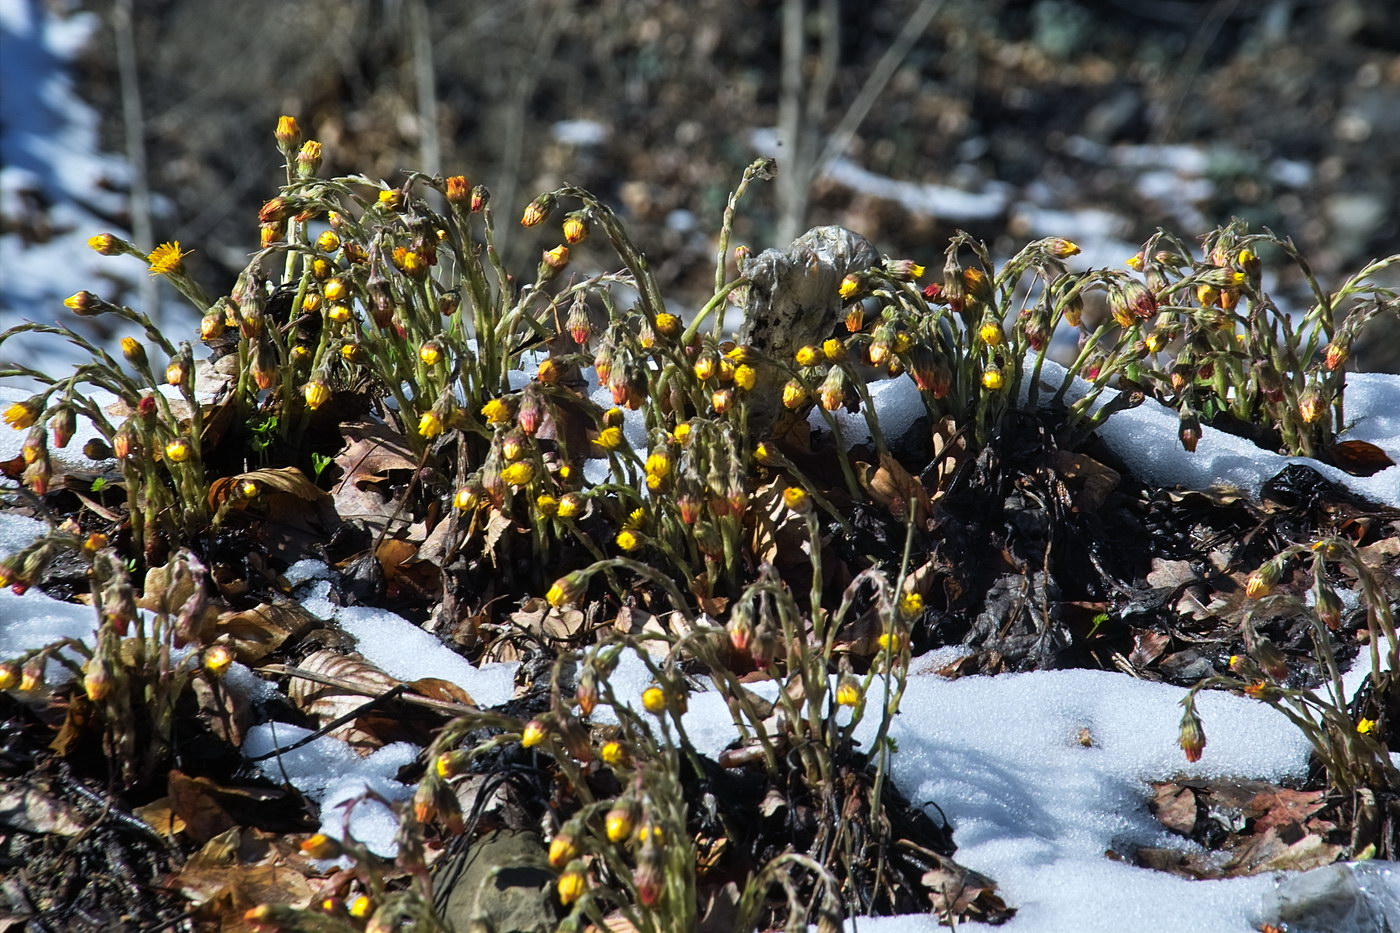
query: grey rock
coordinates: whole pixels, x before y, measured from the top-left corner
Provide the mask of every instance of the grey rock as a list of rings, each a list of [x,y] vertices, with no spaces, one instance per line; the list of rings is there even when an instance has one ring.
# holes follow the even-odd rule
[[[544,867],[546,852],[542,839],[535,833],[512,830],[501,830],[485,834],[472,841],[454,864],[440,875],[439,883],[449,885],[443,916],[453,930],[463,933],[468,930],[489,929],[497,933],[531,933],[554,930],[558,920],[550,888],[554,875]]]

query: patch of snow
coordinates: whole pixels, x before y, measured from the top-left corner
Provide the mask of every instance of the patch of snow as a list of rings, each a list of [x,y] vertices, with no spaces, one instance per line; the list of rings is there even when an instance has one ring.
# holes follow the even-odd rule
[[[341,840],[348,833],[378,855],[391,858],[396,852],[397,819],[383,802],[363,797],[371,792],[391,802],[409,798],[414,788],[394,779],[399,770],[416,759],[421,749],[409,743],[393,743],[361,758],[345,742],[325,735],[303,746],[284,751],[256,764],[272,780],[289,782],[321,806],[322,832]],[[252,759],[288,747],[312,734],[311,730],[285,723],[267,722],[248,729],[242,751]]]
[[[1005,182],[987,181],[980,191],[968,191],[951,186],[894,179],[869,171],[850,158],[842,156],[834,159],[826,166],[822,177],[864,195],[898,202],[907,211],[954,222],[963,222],[996,218],[1004,214],[1010,204],[1013,187]],[[771,127],[752,130],[749,136],[751,146],[762,155],[777,157],[781,153],[777,131]]]
[[[610,134],[609,127],[598,121],[583,119],[557,121],[551,128],[551,134],[556,141],[567,145],[584,146],[595,146],[604,143]]]

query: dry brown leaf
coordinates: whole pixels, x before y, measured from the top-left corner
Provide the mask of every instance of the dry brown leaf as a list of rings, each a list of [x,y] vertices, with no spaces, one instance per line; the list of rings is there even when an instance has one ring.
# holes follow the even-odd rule
[[[784,483],[778,478],[752,493],[748,514],[751,518],[751,551],[759,562],[772,564],[785,578],[805,567],[810,578],[811,558],[811,541],[805,520],[786,506],[782,495]]]
[[[220,636],[227,636],[240,662],[251,666],[280,647],[289,639],[298,638],[323,622],[296,602],[281,602],[276,603],[263,603],[251,609],[223,614],[216,620],[215,629]]]
[[[892,456],[886,453],[881,455],[879,468],[872,468],[867,464],[862,464],[857,476],[875,501],[889,510],[896,519],[903,519],[908,513],[909,503],[916,502],[920,508],[919,515],[926,517],[930,514],[930,499],[927,491],[919,480],[913,476]]]
[[[342,479],[336,488],[352,483],[357,485],[368,482],[383,482],[391,471],[412,471],[417,469],[417,460],[401,435],[380,422],[347,422],[339,428],[348,445],[335,457],[334,463],[340,468]]]
[[[941,496],[946,486],[956,472],[971,455],[970,448],[965,435],[959,428],[956,421],[950,417],[945,417],[932,427],[932,442],[934,458],[937,468],[934,476],[935,488],[934,498]]]
[[[0,827],[28,833],[76,836],[85,829],[80,813],[64,801],[49,795],[46,785],[21,779],[0,783]]]
[[[273,469],[263,469],[217,479],[209,486],[208,503],[211,510],[216,510],[227,502],[236,507],[244,507],[253,500],[244,500],[239,495],[239,489],[242,483],[250,481],[259,485],[265,492],[286,494],[311,503],[328,495],[318,487],[295,466]]]
[[[1339,468],[1352,475],[1365,477],[1395,466],[1395,462],[1383,449],[1372,443],[1361,440],[1347,440],[1332,444],[1326,451],[1327,458]]]
[[[195,918],[201,929],[217,930],[221,933],[253,933],[258,928],[242,918],[246,911],[260,904],[304,906],[315,892],[303,872],[291,865],[268,843],[266,835],[254,830],[245,830],[235,827],[209,840],[171,879],[171,884],[197,905]]]
[[[1003,922],[1015,914],[1015,908],[1009,908],[997,892],[995,882],[986,876],[961,866],[949,858],[938,856],[938,867],[925,873],[920,880],[929,892],[933,913],[946,922],[951,920],[974,921],[996,924]],[[926,858],[933,853],[923,852]]]
[[[1121,479],[1119,473],[1087,455],[1056,449],[1049,456],[1050,465],[1071,491],[1073,509],[1083,512],[1093,512],[1101,508],[1109,496],[1117,487]]]
[[[364,692],[350,692],[343,688],[324,684],[301,677],[294,677],[287,693],[295,704],[322,725],[337,720],[399,685],[399,681],[355,654],[348,655],[324,648],[307,657],[298,666],[301,670],[337,680]],[[386,743],[352,720],[333,729],[328,734],[341,739],[363,755]]]
[[[438,678],[421,678],[410,682],[406,685],[415,693],[426,698],[458,703],[469,706],[479,706],[466,690],[454,683]]]
[[[134,808],[131,812],[163,835],[173,836],[184,831],[186,827],[185,821],[173,809],[171,797],[167,795],[146,805]]]

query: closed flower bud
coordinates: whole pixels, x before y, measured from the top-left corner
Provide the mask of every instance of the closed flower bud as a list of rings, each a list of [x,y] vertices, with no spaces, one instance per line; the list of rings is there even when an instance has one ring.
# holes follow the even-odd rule
[[[49,424],[53,435],[54,446],[60,448],[66,448],[76,429],[76,416],[71,408],[65,407],[60,409],[50,420]]]
[[[1193,763],[1200,760],[1206,743],[1206,739],[1200,719],[1189,707],[1184,714],[1181,721],[1177,743],[1182,749],[1188,761]]]
[[[1004,374],[1000,367],[994,365],[990,365],[983,370],[981,381],[983,386],[990,391],[999,391],[1005,386],[1005,379]]]
[[[861,276],[854,274],[848,274],[842,280],[839,286],[839,296],[844,299],[849,299],[856,295],[862,288],[863,284]]]
[[[393,212],[397,212],[403,209],[405,201],[403,192],[400,189],[394,188],[379,191],[377,197],[378,204],[385,209]]]
[[[585,876],[580,871],[569,871],[560,875],[556,882],[556,892],[562,905],[569,906],[579,899],[587,889],[587,882]]]
[[[329,386],[323,378],[317,376],[308,381],[303,387],[303,393],[307,407],[314,411],[328,400],[330,396]]]
[[[321,165],[323,157],[323,145],[317,140],[307,140],[301,145],[296,157],[296,164],[297,174],[301,177],[306,178],[315,177]]]
[[[521,218],[521,225],[527,227],[535,226],[542,222],[552,210],[557,198],[549,194],[545,194],[538,197],[527,206]]]
[[[279,147],[284,153],[289,153],[301,144],[302,134],[299,126],[295,118],[289,115],[280,115],[278,120],[275,132],[275,137]]]
[[[1081,249],[1078,245],[1066,239],[1056,237],[1044,240],[1046,251],[1053,257],[1059,259],[1065,259],[1080,253]]]
[[[734,400],[734,393],[733,389],[727,387],[714,391],[711,396],[711,403],[714,411],[718,414],[724,415],[732,408]]]
[[[123,355],[130,363],[138,369],[143,370],[148,366],[148,361],[144,346],[131,337],[123,337],[120,342]]]
[[[523,727],[520,743],[524,748],[530,748],[542,743],[548,734],[548,728],[541,720],[531,720]]]
[[[999,346],[1004,340],[1004,333],[1001,324],[994,321],[986,321],[980,327],[978,333],[979,338],[985,343],[990,346]]]
[[[786,383],[782,391],[782,404],[789,409],[795,409],[801,406],[808,398],[807,393],[801,383],[794,380]]]
[[[1188,452],[1194,452],[1202,435],[1202,428],[1195,414],[1189,411],[1183,411],[1180,416],[1178,434],[1183,448]]]
[[[545,266],[557,272],[563,269],[567,266],[569,258],[569,251],[567,246],[561,244],[549,250],[543,252],[542,257],[542,261]]]
[[[1304,423],[1311,424],[1320,420],[1324,409],[1320,392],[1315,386],[1310,386],[1300,395],[1298,403],[1298,414]]]
[[[886,260],[884,264],[884,271],[891,278],[897,281],[912,281],[922,277],[925,271],[924,267],[910,260]]]
[[[570,520],[582,515],[586,505],[583,497],[579,493],[569,492],[560,498],[557,511],[557,516],[562,519]]]
[[[113,684],[113,680],[111,672],[106,664],[98,658],[92,658],[85,666],[83,685],[84,691],[89,700],[93,702],[99,702],[109,695]]]
[[[565,218],[562,230],[566,243],[573,245],[580,243],[587,238],[589,231],[586,221],[580,213],[574,213]]]
[[[1335,343],[1329,343],[1325,351],[1324,364],[1329,371],[1336,371],[1344,365],[1349,355],[1349,349],[1346,345]]]
[[[1251,573],[1247,579],[1245,588],[1246,596],[1253,599],[1263,597],[1269,593],[1282,577],[1282,566],[1276,558],[1268,561]]]
[[[605,816],[604,823],[606,837],[613,843],[620,843],[630,838],[634,827],[633,816],[631,808],[625,805],[619,805],[610,810]]]
[[[579,856],[579,850],[572,834],[561,832],[552,839],[548,851],[547,859],[552,868],[561,868]]]
[[[474,510],[478,507],[480,500],[480,492],[476,487],[468,485],[459,488],[454,495],[453,504],[456,509],[469,512]]]
[[[862,695],[858,681],[848,674],[841,677],[836,690],[835,698],[838,705],[852,707],[859,705]]]
[[[420,358],[424,364],[431,367],[436,365],[441,361],[442,357],[441,346],[437,341],[429,341],[421,346],[419,352]]]

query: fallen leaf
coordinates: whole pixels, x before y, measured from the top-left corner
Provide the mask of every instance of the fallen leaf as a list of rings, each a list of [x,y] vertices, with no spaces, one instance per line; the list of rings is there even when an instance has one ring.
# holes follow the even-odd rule
[[[46,785],[21,779],[0,782],[0,827],[10,830],[39,834],[53,834],[65,836],[77,836],[85,827],[81,814],[66,802],[51,795]]]
[[[1374,444],[1361,440],[1347,440],[1332,444],[1326,451],[1326,457],[1337,467],[1352,475],[1365,477],[1395,466],[1395,461],[1381,448]]]
[[[323,622],[298,603],[289,602],[263,603],[251,609],[225,613],[216,620],[215,629],[219,636],[227,636],[240,662],[251,666],[279,648],[289,639],[298,638]]]
[[[1119,485],[1121,474],[1087,455],[1057,449],[1050,453],[1049,460],[1052,468],[1071,490],[1073,509],[1082,512],[1093,512],[1101,509],[1108,497]]]
[[[333,686],[303,677],[293,677],[288,693],[292,701],[322,726],[342,718],[402,683],[358,655],[323,649],[307,657],[298,665],[298,669],[342,682],[345,686]],[[382,739],[361,727],[357,721],[348,721],[331,730],[328,734],[344,741],[362,755],[385,745]]]

